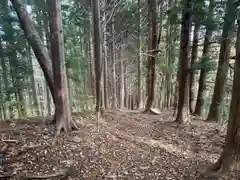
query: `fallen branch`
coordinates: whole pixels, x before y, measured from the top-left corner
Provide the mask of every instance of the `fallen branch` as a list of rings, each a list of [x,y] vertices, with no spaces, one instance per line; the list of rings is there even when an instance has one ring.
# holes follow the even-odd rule
[[[12,178],[14,175],[12,174],[0,174],[0,179]]]
[[[63,178],[67,178],[70,174],[70,168],[66,168],[68,169],[64,169],[54,174],[46,175],[39,176],[33,175],[26,175],[22,178],[27,180],[36,179],[46,179],[59,177]]]
[[[18,143],[20,141],[12,139],[7,139],[3,140],[2,138],[2,142],[9,143]]]
[[[32,149],[36,149],[41,147],[44,148],[50,148],[54,146],[50,144],[43,145],[39,144],[41,145],[38,144],[37,145],[23,146],[21,148],[18,153],[18,155],[22,154]]]

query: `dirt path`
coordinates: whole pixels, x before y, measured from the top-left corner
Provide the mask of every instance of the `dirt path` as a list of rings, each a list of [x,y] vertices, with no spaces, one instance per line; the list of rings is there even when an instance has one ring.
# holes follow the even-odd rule
[[[107,112],[102,119],[97,123],[94,114],[84,113],[73,116],[81,127],[80,131],[69,134],[63,134],[58,140],[56,145],[51,146],[54,131],[53,127],[22,122],[18,124],[12,123],[1,124],[1,133],[5,142],[1,142],[0,147],[6,147],[1,149],[1,153],[5,158],[0,167],[0,173],[7,172],[16,175],[11,179],[22,179],[23,177],[35,175],[50,175],[62,171],[70,166],[70,175],[67,179],[155,179],[172,180],[218,179],[214,177],[209,177],[201,175],[194,170],[195,168],[215,161],[218,157],[221,151],[224,140],[224,133],[220,131],[216,124],[208,124],[198,121],[187,127],[179,127],[175,124],[170,122],[173,118],[171,113],[165,113],[159,116],[143,114],[131,112],[118,112]],[[6,139],[16,140],[19,142],[7,142]],[[225,179],[235,179],[233,175]]]

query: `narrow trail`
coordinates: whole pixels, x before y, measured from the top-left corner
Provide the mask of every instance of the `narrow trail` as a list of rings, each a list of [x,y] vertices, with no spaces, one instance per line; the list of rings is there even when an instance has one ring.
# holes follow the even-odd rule
[[[221,151],[224,141],[224,132],[215,124],[207,124],[200,121],[196,121],[191,125],[187,127],[179,127],[170,121],[173,121],[172,112],[165,112],[160,115],[152,115],[132,112],[116,111],[105,113],[102,119],[97,122],[93,113],[79,113],[74,115],[74,118],[81,128],[69,134],[62,134],[55,146],[50,146],[54,135],[54,128],[50,126],[31,124],[27,121],[17,125],[13,125],[13,123],[7,123],[5,129],[9,127],[9,131],[2,132],[2,136],[6,139],[13,139],[19,142],[15,144],[7,144],[8,152],[6,156],[9,161],[2,168],[1,170],[17,174],[11,179],[20,179],[28,174],[35,175],[47,175],[56,173],[67,167],[71,167],[72,170],[68,179],[153,179],[194,180],[217,179],[216,177],[204,176],[196,172],[196,167],[202,166],[216,161]],[[234,180],[234,175],[231,177],[226,177]],[[12,129],[18,129],[16,132]]]

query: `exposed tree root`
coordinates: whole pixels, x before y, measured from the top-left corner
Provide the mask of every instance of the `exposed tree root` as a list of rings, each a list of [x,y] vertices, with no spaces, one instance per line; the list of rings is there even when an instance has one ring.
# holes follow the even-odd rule
[[[118,111],[128,113],[137,113],[135,114],[140,113],[143,111],[137,110],[132,110],[122,109],[118,109]]]
[[[72,130],[79,130],[79,128],[77,124],[74,120],[71,121],[72,125]]]
[[[77,124],[74,120],[71,120],[70,125],[70,127],[66,126],[66,124],[64,124],[64,122],[57,123],[56,131],[55,136],[53,140],[52,145],[55,145],[57,142],[58,136],[60,135],[61,131],[67,132],[66,133],[71,131],[74,130],[79,130],[79,128]]]
[[[47,125],[52,125],[56,124],[56,116],[55,115],[51,117],[53,118],[50,120],[46,120],[45,123]]]
[[[224,175],[223,174],[221,170],[222,169],[214,169],[216,168],[215,165],[216,164],[209,166],[203,168],[203,167],[200,168],[196,171],[199,173],[206,176],[216,177],[220,177]]]
[[[63,179],[68,177],[69,175],[70,177],[70,169],[68,168],[66,169],[64,169],[54,174],[46,175],[39,176],[31,175],[26,175],[22,178],[27,180],[36,179],[45,179],[54,178],[58,178],[56,177]]]
[[[158,109],[154,108],[149,108],[151,109],[147,109],[142,112],[143,113],[156,115],[160,115],[161,113]]]
[[[201,174],[214,177],[224,177],[222,176],[227,175],[227,172],[223,170],[222,162],[223,152],[217,162],[204,168],[200,168],[199,167],[198,172]]]
[[[53,146],[50,144],[44,145],[38,144],[38,145],[24,146],[19,150],[18,155],[22,154],[32,149],[36,149],[40,147],[49,148]]]

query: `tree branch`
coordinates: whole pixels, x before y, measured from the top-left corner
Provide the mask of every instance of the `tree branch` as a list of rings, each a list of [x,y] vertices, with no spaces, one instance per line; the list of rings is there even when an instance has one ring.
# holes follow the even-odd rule
[[[23,178],[26,179],[30,180],[35,179],[46,179],[59,177],[63,178],[67,178],[70,174],[70,169],[68,168],[63,170],[62,170],[54,174],[46,175],[39,176],[31,175],[27,175]]]

